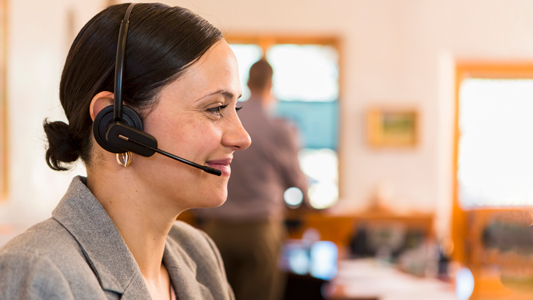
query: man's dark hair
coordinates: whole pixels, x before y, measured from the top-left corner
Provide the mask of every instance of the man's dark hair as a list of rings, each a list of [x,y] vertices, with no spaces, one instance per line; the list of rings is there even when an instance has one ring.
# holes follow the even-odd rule
[[[261,59],[252,65],[249,72],[248,87],[252,90],[263,90],[269,87],[270,83],[272,82],[273,70],[271,66],[265,59]]]

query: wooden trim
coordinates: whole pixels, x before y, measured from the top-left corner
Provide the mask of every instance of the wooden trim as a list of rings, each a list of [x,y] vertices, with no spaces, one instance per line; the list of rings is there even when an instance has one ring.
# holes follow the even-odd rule
[[[527,78],[529,79],[533,78],[533,62],[527,62],[522,62],[497,63],[469,62],[458,63],[456,69],[456,75],[460,75],[461,80],[467,78],[489,78],[506,79],[504,78],[513,79]]]
[[[335,36],[317,36],[295,35],[286,35],[264,34],[265,35],[257,34],[240,34],[228,34],[224,36],[228,43],[257,44],[261,46],[271,46],[275,44],[307,44],[330,45],[334,46],[338,49],[340,39]]]
[[[460,62],[456,64],[455,85],[455,110],[454,133],[453,166],[453,203],[451,229],[452,239],[454,246],[453,257],[455,260],[466,264],[470,263],[466,254],[467,248],[465,241],[467,237],[467,221],[466,212],[461,206],[458,197],[458,181],[457,177],[458,167],[458,148],[460,136],[459,121],[459,94],[462,81],[467,78],[524,79],[533,79],[533,62],[529,61],[515,61],[513,62]],[[480,210],[500,210],[503,208],[480,208]]]
[[[461,209],[458,197],[458,182],[457,178],[458,166],[458,148],[460,135],[459,126],[459,103],[460,85],[465,75],[464,71],[458,65],[456,69],[455,88],[455,106],[454,129],[453,169],[453,203],[451,229],[452,234],[453,250],[453,256],[454,260],[465,263],[466,252],[464,243],[466,238],[466,217],[465,212]]]
[[[341,61],[340,42],[340,38],[333,36],[316,36],[294,35],[295,36],[287,35],[281,35],[267,34],[263,35],[247,34],[228,34],[224,36],[226,41],[229,43],[242,44],[255,44],[260,46],[263,52],[263,58],[271,46],[278,44],[303,44],[326,45],[335,47],[339,56],[339,97],[341,93],[340,82],[341,76],[340,71]]]

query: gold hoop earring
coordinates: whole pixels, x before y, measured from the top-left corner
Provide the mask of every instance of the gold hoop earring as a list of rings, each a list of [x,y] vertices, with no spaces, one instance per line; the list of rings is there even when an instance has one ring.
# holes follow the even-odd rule
[[[129,150],[128,152],[121,153],[117,153],[116,156],[117,161],[119,165],[124,167],[125,168],[129,166],[131,164],[132,160],[132,154]]]

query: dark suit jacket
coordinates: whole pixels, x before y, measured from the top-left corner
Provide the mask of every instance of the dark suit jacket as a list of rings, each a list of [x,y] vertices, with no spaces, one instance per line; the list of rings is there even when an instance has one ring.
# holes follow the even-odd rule
[[[6,244],[0,251],[0,299],[151,299],[138,266],[135,260],[110,217],[84,183],[85,177],[75,177],[66,194],[53,212],[51,218],[32,227]],[[178,221],[171,230],[167,238],[163,260],[169,274],[178,299],[235,299],[227,281],[222,261],[216,247],[209,237],[202,232]]]

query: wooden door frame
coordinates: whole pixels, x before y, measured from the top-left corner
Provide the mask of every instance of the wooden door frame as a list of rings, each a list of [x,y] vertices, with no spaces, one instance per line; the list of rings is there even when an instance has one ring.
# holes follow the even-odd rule
[[[452,239],[454,246],[453,256],[454,260],[464,263],[468,263],[468,258],[466,254],[465,240],[467,236],[467,228],[466,211],[461,207],[458,196],[458,181],[457,177],[458,167],[458,150],[460,134],[459,123],[459,95],[462,81],[468,78],[507,79],[533,79],[533,61],[515,61],[513,62],[461,62],[456,64],[455,75],[455,119],[454,123],[453,176],[453,203],[451,229]]]

